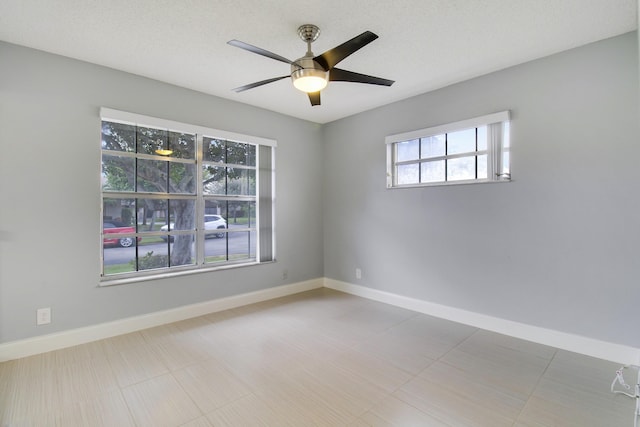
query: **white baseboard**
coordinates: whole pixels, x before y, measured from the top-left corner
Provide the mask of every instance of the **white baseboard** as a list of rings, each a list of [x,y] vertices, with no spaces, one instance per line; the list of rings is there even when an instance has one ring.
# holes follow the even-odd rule
[[[264,301],[323,287],[323,278],[275,287],[257,291],[208,301],[114,321],[31,338],[27,339],[0,344],[0,362],[6,361],[68,347],[132,332],[164,324]]]
[[[594,357],[611,361],[626,365],[640,365],[640,349],[550,329],[543,328],[477,313],[426,301],[326,278],[324,283],[325,287],[418,312],[506,335]]]
[[[311,280],[218,299],[148,314],[46,335],[0,344],[0,362],[6,361],[68,347],[132,332],[156,326],[285,296],[318,288],[325,287],[460,323],[518,338],[627,365],[640,365],[640,349],[550,329],[543,328],[477,313],[348,283],[326,278],[319,278]]]

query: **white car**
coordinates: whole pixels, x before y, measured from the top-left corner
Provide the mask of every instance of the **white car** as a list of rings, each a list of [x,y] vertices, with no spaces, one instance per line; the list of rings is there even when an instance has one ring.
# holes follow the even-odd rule
[[[227,223],[225,219],[219,215],[208,214],[204,216],[205,222],[204,221],[205,230],[226,229],[227,227]],[[220,238],[224,237],[225,233],[220,232],[216,233],[210,234],[205,234],[205,237],[215,237]],[[173,231],[174,223],[170,223],[169,225],[165,225],[160,228],[160,230],[166,232],[170,229]],[[174,236],[162,236],[162,239],[166,241],[168,237],[173,241]]]

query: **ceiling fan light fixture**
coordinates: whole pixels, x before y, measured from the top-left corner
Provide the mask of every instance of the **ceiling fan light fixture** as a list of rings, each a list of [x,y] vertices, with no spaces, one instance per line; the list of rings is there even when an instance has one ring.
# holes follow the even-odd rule
[[[294,86],[299,90],[309,93],[319,92],[327,86],[328,82],[328,72],[316,69],[298,69],[293,71],[291,75]]]
[[[311,47],[312,42],[316,40],[321,31],[316,25],[306,24],[298,27],[298,35],[307,45],[307,51],[305,56],[293,61],[269,51],[237,40],[230,40],[228,44],[248,51],[263,56],[291,65],[291,74],[272,78],[235,88],[234,92],[241,92],[291,77],[294,87],[301,91],[306,93],[312,106],[320,105],[320,92],[327,86],[329,81],[336,81],[371,84],[386,86],[391,86],[394,82],[390,80],[336,68],[335,66],[344,59],[378,38],[378,36],[370,31],[365,31],[359,35],[317,56],[313,54]]]

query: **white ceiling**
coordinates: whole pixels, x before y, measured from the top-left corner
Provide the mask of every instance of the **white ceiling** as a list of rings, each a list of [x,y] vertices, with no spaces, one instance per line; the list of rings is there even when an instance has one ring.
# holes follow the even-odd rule
[[[637,3],[633,0],[325,0],[318,1],[290,0],[1,0],[0,5],[0,40],[83,60],[319,123],[325,123],[487,73],[636,29]],[[368,29],[380,37],[340,63],[339,68],[395,80],[392,88],[334,81],[322,93],[322,106],[312,107],[305,93],[297,91],[287,79],[240,93],[233,92],[231,88],[290,73],[288,65],[226,44],[227,40],[238,39],[293,60],[304,55],[307,46],[297,37],[297,27],[308,22],[319,26],[322,34],[312,47],[317,56]]]

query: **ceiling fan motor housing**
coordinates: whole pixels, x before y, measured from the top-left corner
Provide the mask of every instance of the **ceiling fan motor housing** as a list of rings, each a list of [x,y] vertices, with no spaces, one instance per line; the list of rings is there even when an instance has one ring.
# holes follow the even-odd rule
[[[329,79],[329,72],[324,70],[325,69],[313,60],[313,56],[305,56],[295,61],[291,68],[291,75],[292,81],[295,87],[305,92],[316,92],[321,90],[326,86]]]

